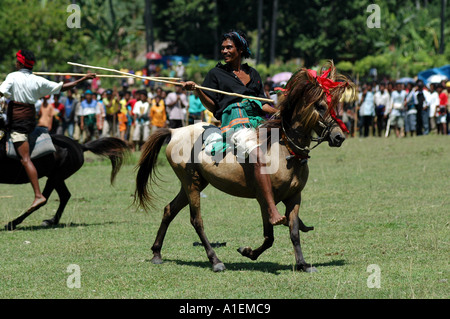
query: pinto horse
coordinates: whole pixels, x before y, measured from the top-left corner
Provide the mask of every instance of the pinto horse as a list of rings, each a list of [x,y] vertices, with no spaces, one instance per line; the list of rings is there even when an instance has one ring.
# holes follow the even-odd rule
[[[256,130],[260,137],[263,128],[267,130],[267,138],[272,140],[266,152],[267,166],[279,168],[270,174],[274,199],[276,203],[283,202],[286,208],[285,215],[288,222],[290,237],[295,250],[296,268],[308,272],[313,272],[317,270],[305,261],[301,250],[299,230],[306,232],[314,229],[304,225],[298,215],[301,201],[301,193],[308,179],[308,167],[307,160],[310,150],[315,147],[309,147],[312,141],[322,142],[327,140],[330,147],[339,147],[345,139],[343,131],[346,127],[336,116],[339,100],[346,87],[354,85],[345,77],[337,74],[331,60],[320,75],[311,70],[302,69],[293,75],[284,90],[284,96],[279,106],[279,111],[274,118],[268,121]],[[260,205],[263,219],[264,241],[259,248],[242,247],[237,250],[245,257],[255,260],[267,249],[272,246],[274,240],[273,225],[269,222],[269,218],[262,195],[256,191],[253,169],[248,162],[239,161],[234,154],[229,152],[219,160],[212,159],[201,147],[205,132],[209,130],[208,123],[197,123],[186,127],[175,129],[160,129],[150,136],[144,145],[137,169],[135,197],[135,204],[146,209],[152,204],[153,196],[149,184],[149,179],[154,182],[154,172],[159,151],[167,138],[171,138],[166,150],[167,159],[182,185],[177,195],[164,209],[163,217],[154,243],[152,247],[153,255],[152,262],[156,264],[162,263],[161,250],[166,232],[171,222],[183,207],[190,205],[190,221],[200,238],[214,272],[226,270],[224,264],[220,261],[205,234],[200,209],[200,192],[209,184],[230,195],[247,198],[256,198]],[[313,138],[313,131],[319,136]]]
[[[51,137],[57,152],[32,160],[37,170],[39,178],[48,177],[43,192],[43,196],[48,200],[52,192],[56,190],[60,200],[59,206],[55,215],[51,218],[43,221],[42,225],[48,227],[57,225],[70,198],[71,195],[64,181],[80,169],[84,163],[84,151],[90,151],[97,155],[110,158],[112,166],[111,176],[110,180],[112,184],[123,163],[125,157],[130,149],[127,143],[117,138],[102,138],[82,145],[73,140],[68,137],[60,135],[52,135]],[[20,161],[7,158],[4,149],[0,151],[0,183],[5,184],[22,184],[29,183],[28,177]],[[39,208],[39,207],[26,211],[5,226],[5,230],[14,230],[22,221]]]

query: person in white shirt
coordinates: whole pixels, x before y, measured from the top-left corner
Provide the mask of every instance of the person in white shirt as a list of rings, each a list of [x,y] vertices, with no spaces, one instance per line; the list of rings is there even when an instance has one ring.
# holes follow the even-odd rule
[[[404,127],[404,109],[405,101],[407,94],[403,89],[403,83],[396,83],[396,90],[392,92],[390,102],[386,110],[386,114],[389,118],[388,123],[389,125],[395,127],[396,137],[401,137],[402,131]]]
[[[364,89],[362,96],[361,94],[360,107],[359,114],[362,119],[362,128],[364,132],[360,131],[360,137],[368,137],[370,128],[373,124],[373,118],[375,114],[374,93],[373,95],[372,89],[373,87],[371,83],[368,83]]]
[[[138,100],[134,105],[133,110],[134,118],[134,122],[135,128],[133,134],[133,141],[135,145],[135,150],[137,151],[141,143],[146,141],[150,134],[150,117],[149,119],[150,106],[148,102],[148,95],[146,90],[142,90],[138,92]]]
[[[382,137],[382,132],[385,127],[385,112],[390,100],[390,96],[389,93],[386,88],[386,84],[384,83],[380,83],[379,85],[379,89],[375,94],[374,96],[375,108],[376,117],[377,131],[378,136]]]
[[[438,108],[439,108],[440,101],[438,92],[436,90],[436,84],[431,82],[430,87],[430,94],[429,101],[430,105],[429,108],[430,128],[430,132],[436,131],[437,129],[436,113]]]
[[[8,129],[17,154],[20,156],[22,164],[30,180],[33,190],[35,194],[35,198],[29,210],[34,210],[46,203],[46,199],[41,193],[38,181],[38,175],[35,167],[30,158],[30,153],[28,139],[28,135],[33,131],[36,126],[36,112],[35,103],[41,98],[47,95],[56,94],[74,87],[83,81],[97,77],[94,73],[89,73],[85,76],[73,82],[63,84],[63,82],[56,83],[32,74],[32,70],[36,60],[33,52],[26,50],[19,50],[16,55],[16,72],[9,73],[5,80],[0,86],[0,97],[4,96],[10,100],[7,111],[8,119]]]
[[[93,139],[97,135],[99,127],[99,120],[102,116],[102,110],[103,106],[100,102],[96,100],[95,96],[91,90],[87,90],[85,93],[85,99],[81,103],[81,109],[80,126],[80,130],[85,133],[85,137],[84,142],[85,143]]]
[[[169,128],[175,128],[182,127],[184,120],[184,115],[183,108],[185,109],[188,105],[188,101],[185,93],[183,93],[183,87],[177,86],[176,91],[168,94],[166,98],[167,113],[169,120]]]

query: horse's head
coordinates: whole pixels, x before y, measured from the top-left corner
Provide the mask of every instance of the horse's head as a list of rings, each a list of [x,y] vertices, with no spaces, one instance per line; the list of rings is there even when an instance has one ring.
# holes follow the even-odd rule
[[[320,101],[314,105],[315,111],[319,114],[319,118],[314,127],[313,126],[313,130],[318,136],[317,141],[319,142],[328,141],[329,147],[340,147],[345,140],[345,132],[346,128],[341,127],[334,118],[329,115],[329,111],[326,102]]]
[[[354,92],[354,85],[347,77],[337,74],[333,62],[330,61],[318,72],[304,68],[295,73],[288,82],[284,90],[284,97],[280,104],[280,117],[294,130],[299,132],[303,131],[305,135],[309,135],[313,131],[318,135],[317,142],[328,141],[329,145],[333,147],[340,147],[345,139],[344,133],[347,129],[342,121],[337,117],[339,101],[346,88],[351,88]]]

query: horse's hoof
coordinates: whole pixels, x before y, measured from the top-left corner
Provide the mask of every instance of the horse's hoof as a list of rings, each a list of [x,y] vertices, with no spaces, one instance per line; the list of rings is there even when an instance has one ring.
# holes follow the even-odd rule
[[[316,268],[312,266],[311,267],[307,267],[303,269],[304,272],[309,273],[314,273],[318,272]]]
[[[253,250],[249,247],[240,247],[240,248],[236,250],[243,256],[248,258],[254,261],[257,260],[258,256],[259,255],[253,255]]]
[[[12,222],[10,222],[6,225],[5,226],[5,230],[10,231],[14,230],[16,229],[16,225]]]
[[[43,220],[42,224],[40,224],[44,227],[51,227],[56,225],[56,223],[51,219],[47,219],[49,220]]]
[[[153,257],[151,260],[152,263],[155,264],[162,264],[163,262],[161,258],[159,257]]]
[[[214,265],[213,266],[213,271],[216,272],[221,272],[226,270],[226,268],[224,264],[223,263],[219,263]]]
[[[251,251],[252,251],[250,247],[241,247],[236,250],[242,255],[246,257],[249,257],[251,253]]]
[[[316,268],[314,267],[308,267],[310,268],[306,268],[305,271],[305,272],[310,273],[314,273],[318,272]]]

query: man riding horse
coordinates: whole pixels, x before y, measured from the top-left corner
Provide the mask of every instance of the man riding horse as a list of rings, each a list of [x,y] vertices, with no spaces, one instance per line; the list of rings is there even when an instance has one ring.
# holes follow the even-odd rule
[[[271,181],[269,175],[264,173],[264,165],[261,159],[262,154],[258,144],[255,128],[263,122],[265,114],[271,114],[276,113],[276,109],[267,104],[261,105],[253,100],[249,100],[238,97],[207,92],[197,88],[195,82],[189,81],[184,83],[184,89],[196,91],[204,106],[214,114],[215,118],[221,119],[221,130],[223,134],[228,134],[236,145],[244,149],[250,163],[254,163],[254,173],[256,184],[266,203],[270,222],[274,225],[286,224],[286,217],[281,215],[278,211],[273,198]],[[222,35],[221,50],[225,64],[218,63],[216,67],[209,71],[202,86],[224,91],[229,91],[249,96],[265,97],[262,80],[258,72],[247,64],[242,64],[242,59],[250,57],[250,51],[246,35],[240,31],[231,31]]]
[[[60,82],[58,83],[50,81],[42,77],[37,76],[32,73],[32,69],[36,62],[33,52],[26,50],[19,50],[16,55],[17,59],[16,64],[17,71],[8,74],[5,80],[0,86],[0,97],[4,96],[10,100],[7,111],[8,117],[8,128],[12,142],[31,183],[35,196],[35,198],[29,210],[34,210],[46,203],[46,199],[41,192],[39,185],[37,172],[33,163],[30,158],[30,152],[28,139],[28,135],[33,132],[36,126],[36,114],[35,103],[44,96],[55,94],[69,90],[85,80],[96,78],[96,73],[89,73],[83,77],[75,81],[67,83]]]

